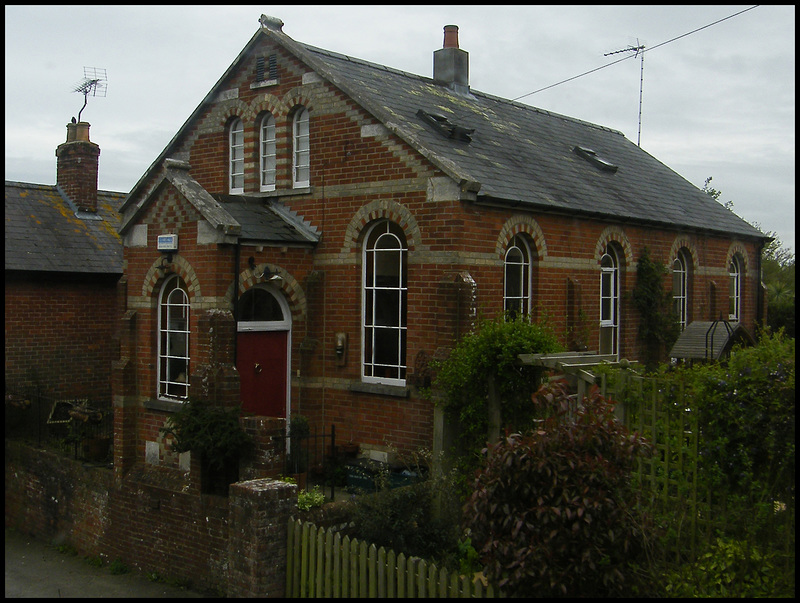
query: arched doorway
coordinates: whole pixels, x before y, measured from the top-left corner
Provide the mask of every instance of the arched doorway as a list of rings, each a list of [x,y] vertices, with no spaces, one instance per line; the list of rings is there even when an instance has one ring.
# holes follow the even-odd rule
[[[238,303],[237,342],[237,368],[240,378],[240,397],[244,411],[261,416],[286,417],[290,391],[290,360],[291,316],[288,305],[282,293],[268,286],[256,286],[243,294]]]

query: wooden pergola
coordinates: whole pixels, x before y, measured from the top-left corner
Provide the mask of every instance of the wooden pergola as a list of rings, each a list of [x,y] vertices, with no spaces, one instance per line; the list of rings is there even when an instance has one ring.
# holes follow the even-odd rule
[[[624,359],[619,359],[613,354],[598,354],[594,352],[564,352],[560,353],[538,354],[519,354],[518,358],[523,366],[533,366],[546,368],[563,373],[566,377],[575,379],[576,383],[578,399],[582,399],[585,395],[588,387],[595,384],[596,375],[590,371],[592,367],[600,365],[625,368],[629,368],[637,362]]]

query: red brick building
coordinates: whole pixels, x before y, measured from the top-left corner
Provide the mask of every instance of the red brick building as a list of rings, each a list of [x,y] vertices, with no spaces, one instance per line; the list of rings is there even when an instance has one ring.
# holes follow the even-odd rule
[[[480,315],[491,316],[510,310],[548,319],[566,346],[637,359],[643,351],[637,336],[638,319],[625,296],[634,286],[637,261],[646,245],[654,258],[674,268],[675,301],[684,323],[725,317],[751,331],[761,317],[760,252],[766,237],[614,130],[487,95],[469,88],[467,53],[458,47],[457,27],[445,27],[444,47],[434,53],[434,77],[413,75],[299,43],[282,33],[280,20],[262,16],[260,28],[129,193],[121,209],[127,296],[114,388],[120,449],[130,464],[156,452],[163,463],[172,462],[158,431],[170,412],[189,397],[213,395],[259,416],[307,415],[319,429],[336,424],[337,438],[377,450],[432,445],[433,405],[419,396],[418,387],[426,383],[429,359],[445,354]]]

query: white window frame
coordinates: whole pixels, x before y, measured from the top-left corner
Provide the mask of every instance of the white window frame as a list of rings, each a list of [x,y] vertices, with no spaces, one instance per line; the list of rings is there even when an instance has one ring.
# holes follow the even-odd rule
[[[507,316],[514,316],[519,314],[529,315],[531,306],[531,258],[530,249],[526,240],[522,235],[516,235],[511,241],[505,255],[504,262],[504,287],[503,308]]]
[[[734,255],[731,259],[728,267],[729,275],[729,305],[728,320],[738,323],[741,319],[741,264],[738,257]]]
[[[674,310],[678,318],[678,323],[682,332],[686,327],[688,320],[688,282],[689,276],[687,259],[684,253],[679,251],[673,263],[673,304]]]
[[[599,349],[601,354],[610,354],[617,355],[619,347],[619,326],[620,322],[619,309],[620,294],[619,263],[618,257],[615,249],[609,245],[600,260],[600,336]]]
[[[308,109],[304,107],[300,107],[295,113],[293,121],[293,151],[292,174],[294,188],[308,187],[310,184],[310,118]]]
[[[172,275],[166,279],[159,294],[158,309],[158,340],[157,387],[158,397],[162,399],[184,401],[189,397],[190,358],[189,353],[191,318],[189,296],[185,285],[178,275]]]
[[[407,370],[407,275],[408,253],[406,240],[401,228],[388,220],[381,220],[372,226],[366,234],[362,254],[362,381],[370,383],[405,386]],[[395,283],[379,282],[379,265],[389,267],[392,272],[390,277]],[[393,303],[385,304],[394,298]]]
[[[261,119],[259,152],[260,158],[260,191],[274,191],[276,187],[276,174],[277,170],[276,153],[276,136],[275,119],[271,114],[267,114]]]
[[[244,192],[244,128],[242,120],[238,118],[231,123],[229,134],[229,192],[232,194],[240,194]]]

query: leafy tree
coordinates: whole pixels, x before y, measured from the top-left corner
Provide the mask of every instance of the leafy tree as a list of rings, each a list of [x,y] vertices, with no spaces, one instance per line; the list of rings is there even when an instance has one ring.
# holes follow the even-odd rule
[[[762,255],[762,279],[767,289],[768,304],[767,319],[767,324],[773,332],[783,329],[788,337],[795,338],[795,254],[790,249],[783,247],[780,240],[775,232],[767,232],[767,236],[772,237],[772,241],[766,245]]]
[[[776,232],[770,231],[764,235],[771,238],[762,252],[762,280],[766,287],[768,301],[767,324],[774,332],[782,328],[788,337],[795,338],[795,254],[788,248],[784,248]],[[718,201],[722,193],[718,190],[709,186],[713,177],[707,177],[702,190]],[[734,202],[728,201],[723,204],[727,209],[732,210]],[[761,226],[757,223],[751,223],[755,228],[762,230]]]
[[[538,414],[549,417],[532,430],[511,435],[488,448],[485,465],[477,475],[472,495],[465,507],[465,520],[472,543],[480,556],[486,576],[509,596],[607,596],[624,594],[628,563],[639,555],[644,544],[639,522],[634,516],[635,491],[630,487],[630,475],[637,457],[649,451],[649,445],[638,435],[629,433],[614,417],[613,405],[595,393],[573,414],[567,414],[570,402],[564,383],[550,383],[539,390],[533,398]]]

